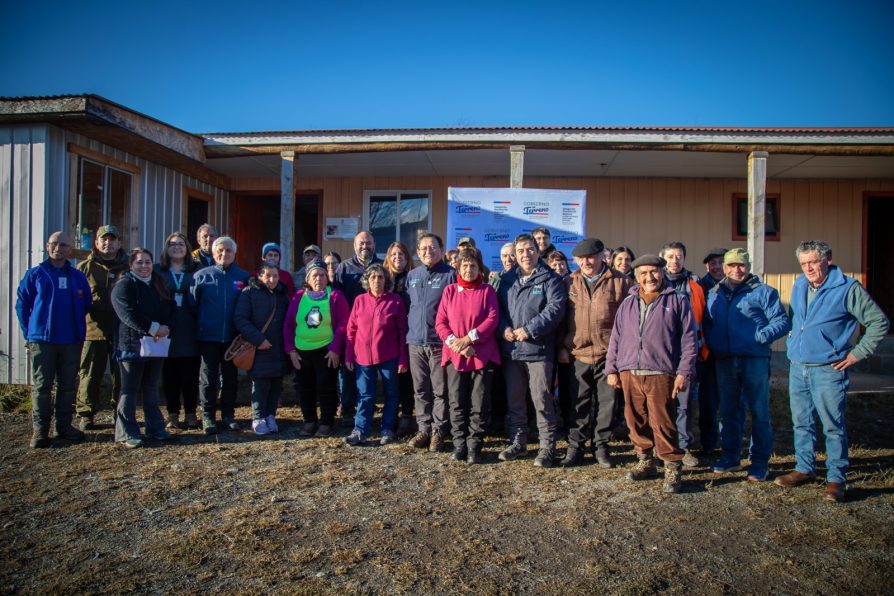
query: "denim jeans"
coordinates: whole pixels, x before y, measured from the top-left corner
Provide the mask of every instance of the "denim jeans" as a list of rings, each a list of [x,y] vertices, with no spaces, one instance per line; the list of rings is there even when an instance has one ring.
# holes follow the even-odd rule
[[[354,426],[364,437],[369,436],[376,397],[376,383],[378,374],[382,376],[384,395],[384,404],[381,427],[383,431],[393,429],[396,421],[399,394],[398,390],[397,358],[370,366],[354,365],[357,379],[358,403]]]
[[[230,343],[210,342],[199,341],[199,349],[201,359],[199,381],[200,402],[203,415],[214,420],[218,406],[218,393],[220,389],[220,409],[222,417],[234,417],[237,394],[238,380],[236,367],[230,362],[223,358]]]
[[[42,434],[48,434],[53,408],[53,389],[55,383],[55,423],[57,429],[63,429],[71,425],[77,385],[78,368],[82,347],[82,343],[56,344],[40,342],[29,342],[28,349],[31,357],[32,375],[32,421],[34,430]]]
[[[676,397],[677,403],[676,425],[678,432],[678,441],[680,449],[685,451],[690,449],[693,442],[693,438],[690,431],[689,412],[690,404],[698,399],[698,394],[695,382],[691,381],[686,391],[679,392]]]
[[[340,403],[343,414],[346,412],[350,415],[355,409],[357,404],[357,389],[355,373],[349,370],[342,364],[338,370],[338,390],[340,397]]]
[[[790,366],[789,386],[790,404],[793,423],[796,470],[806,474],[814,474],[816,435],[814,414],[818,415],[823,427],[825,438],[827,482],[845,483],[848,463],[848,440],[845,417],[849,379],[847,371],[837,371],[830,365],[807,366],[792,362]]]
[[[252,420],[266,419],[269,415],[275,417],[279,400],[282,393],[283,381],[283,377],[271,377],[267,378],[252,378],[252,385],[251,401],[252,409]]]
[[[746,410],[752,414],[750,460],[752,465],[767,467],[773,444],[773,440],[769,404],[769,388],[770,366],[768,358],[733,356],[716,360],[716,366],[719,400],[720,433],[722,456],[724,460],[738,462],[741,457],[741,443],[744,430]],[[742,398],[748,408],[742,408]]]
[[[146,434],[152,437],[166,434],[163,417],[159,408],[159,388],[163,364],[163,358],[151,358],[140,361],[124,361],[119,363],[122,376],[122,389],[116,412],[115,433],[115,441],[122,441],[140,438],[140,432],[136,417],[136,408],[138,397],[142,393],[142,399]]]

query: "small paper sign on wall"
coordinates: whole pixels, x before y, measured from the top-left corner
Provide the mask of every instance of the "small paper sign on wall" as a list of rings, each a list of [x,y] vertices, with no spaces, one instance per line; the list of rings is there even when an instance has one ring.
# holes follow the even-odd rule
[[[328,240],[352,240],[359,231],[360,225],[360,217],[326,217],[324,225],[324,238]]]

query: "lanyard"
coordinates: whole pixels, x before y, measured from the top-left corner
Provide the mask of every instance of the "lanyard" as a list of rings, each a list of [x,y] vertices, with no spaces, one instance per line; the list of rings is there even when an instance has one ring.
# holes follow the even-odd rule
[[[175,284],[175,289],[179,291],[181,287],[184,278],[185,272],[176,273],[171,271],[171,274]]]

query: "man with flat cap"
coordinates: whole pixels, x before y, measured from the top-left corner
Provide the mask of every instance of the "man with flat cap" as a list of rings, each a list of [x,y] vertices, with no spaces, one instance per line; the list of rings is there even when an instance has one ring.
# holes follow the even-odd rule
[[[693,387],[693,396],[697,400],[699,411],[699,417],[698,421],[702,454],[709,455],[716,449],[719,439],[718,413],[719,401],[719,390],[717,384],[715,365],[715,359],[709,350],[703,358],[701,353],[696,365],[696,373],[697,381]],[[707,300],[708,292],[724,278],[723,265],[723,258],[728,249],[721,247],[716,247],[709,250],[703,259],[706,272],[698,281]]]
[[[591,441],[591,449],[598,464],[605,469],[613,467],[608,448],[616,390],[606,382],[605,366],[610,336],[617,310],[629,292],[631,281],[629,277],[607,266],[602,259],[604,243],[596,238],[587,238],[578,243],[571,252],[579,268],[571,276],[565,323],[560,338],[559,363],[572,363],[574,373],[569,381],[573,407],[571,420],[566,421],[569,427],[568,450],[560,465],[573,466],[581,461],[587,441]]]
[[[696,330],[689,299],[677,292],[664,275],[665,260],[655,255],[644,255],[633,261],[636,283],[618,309],[610,338],[605,369],[608,385],[623,388],[625,397],[625,416],[638,460],[637,465],[626,474],[628,479],[638,481],[656,476],[657,471],[652,449],[664,463],[665,472],[663,492],[676,493],[681,490],[683,451],[680,447],[677,426],[677,395],[686,389],[694,373],[697,348]]]
[[[714,353],[719,391],[719,402],[721,457],[713,466],[714,473],[742,471],[741,458],[742,438],[745,428],[745,413],[750,410],[751,418],[750,466],[745,479],[754,482],[766,480],[768,473],[768,463],[773,447],[769,397],[771,343],[785,336],[791,326],[777,291],[751,273],[749,255],[744,249],[736,248],[728,251],[724,256],[725,278],[709,292],[704,322],[705,335],[710,351]]]

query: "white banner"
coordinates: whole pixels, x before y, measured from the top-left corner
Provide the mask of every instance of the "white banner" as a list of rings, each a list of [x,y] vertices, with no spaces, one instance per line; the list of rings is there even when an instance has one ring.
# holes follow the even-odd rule
[[[501,245],[513,241],[518,234],[530,233],[533,228],[544,227],[550,231],[552,243],[569,258],[569,268],[575,268],[571,254],[573,247],[584,238],[586,205],[586,190],[553,190],[510,188],[461,188],[449,187],[448,192],[448,204],[446,249],[456,247],[458,240],[467,235],[475,239],[477,248],[482,252],[484,264],[492,271],[502,271],[502,266],[499,256]]]

